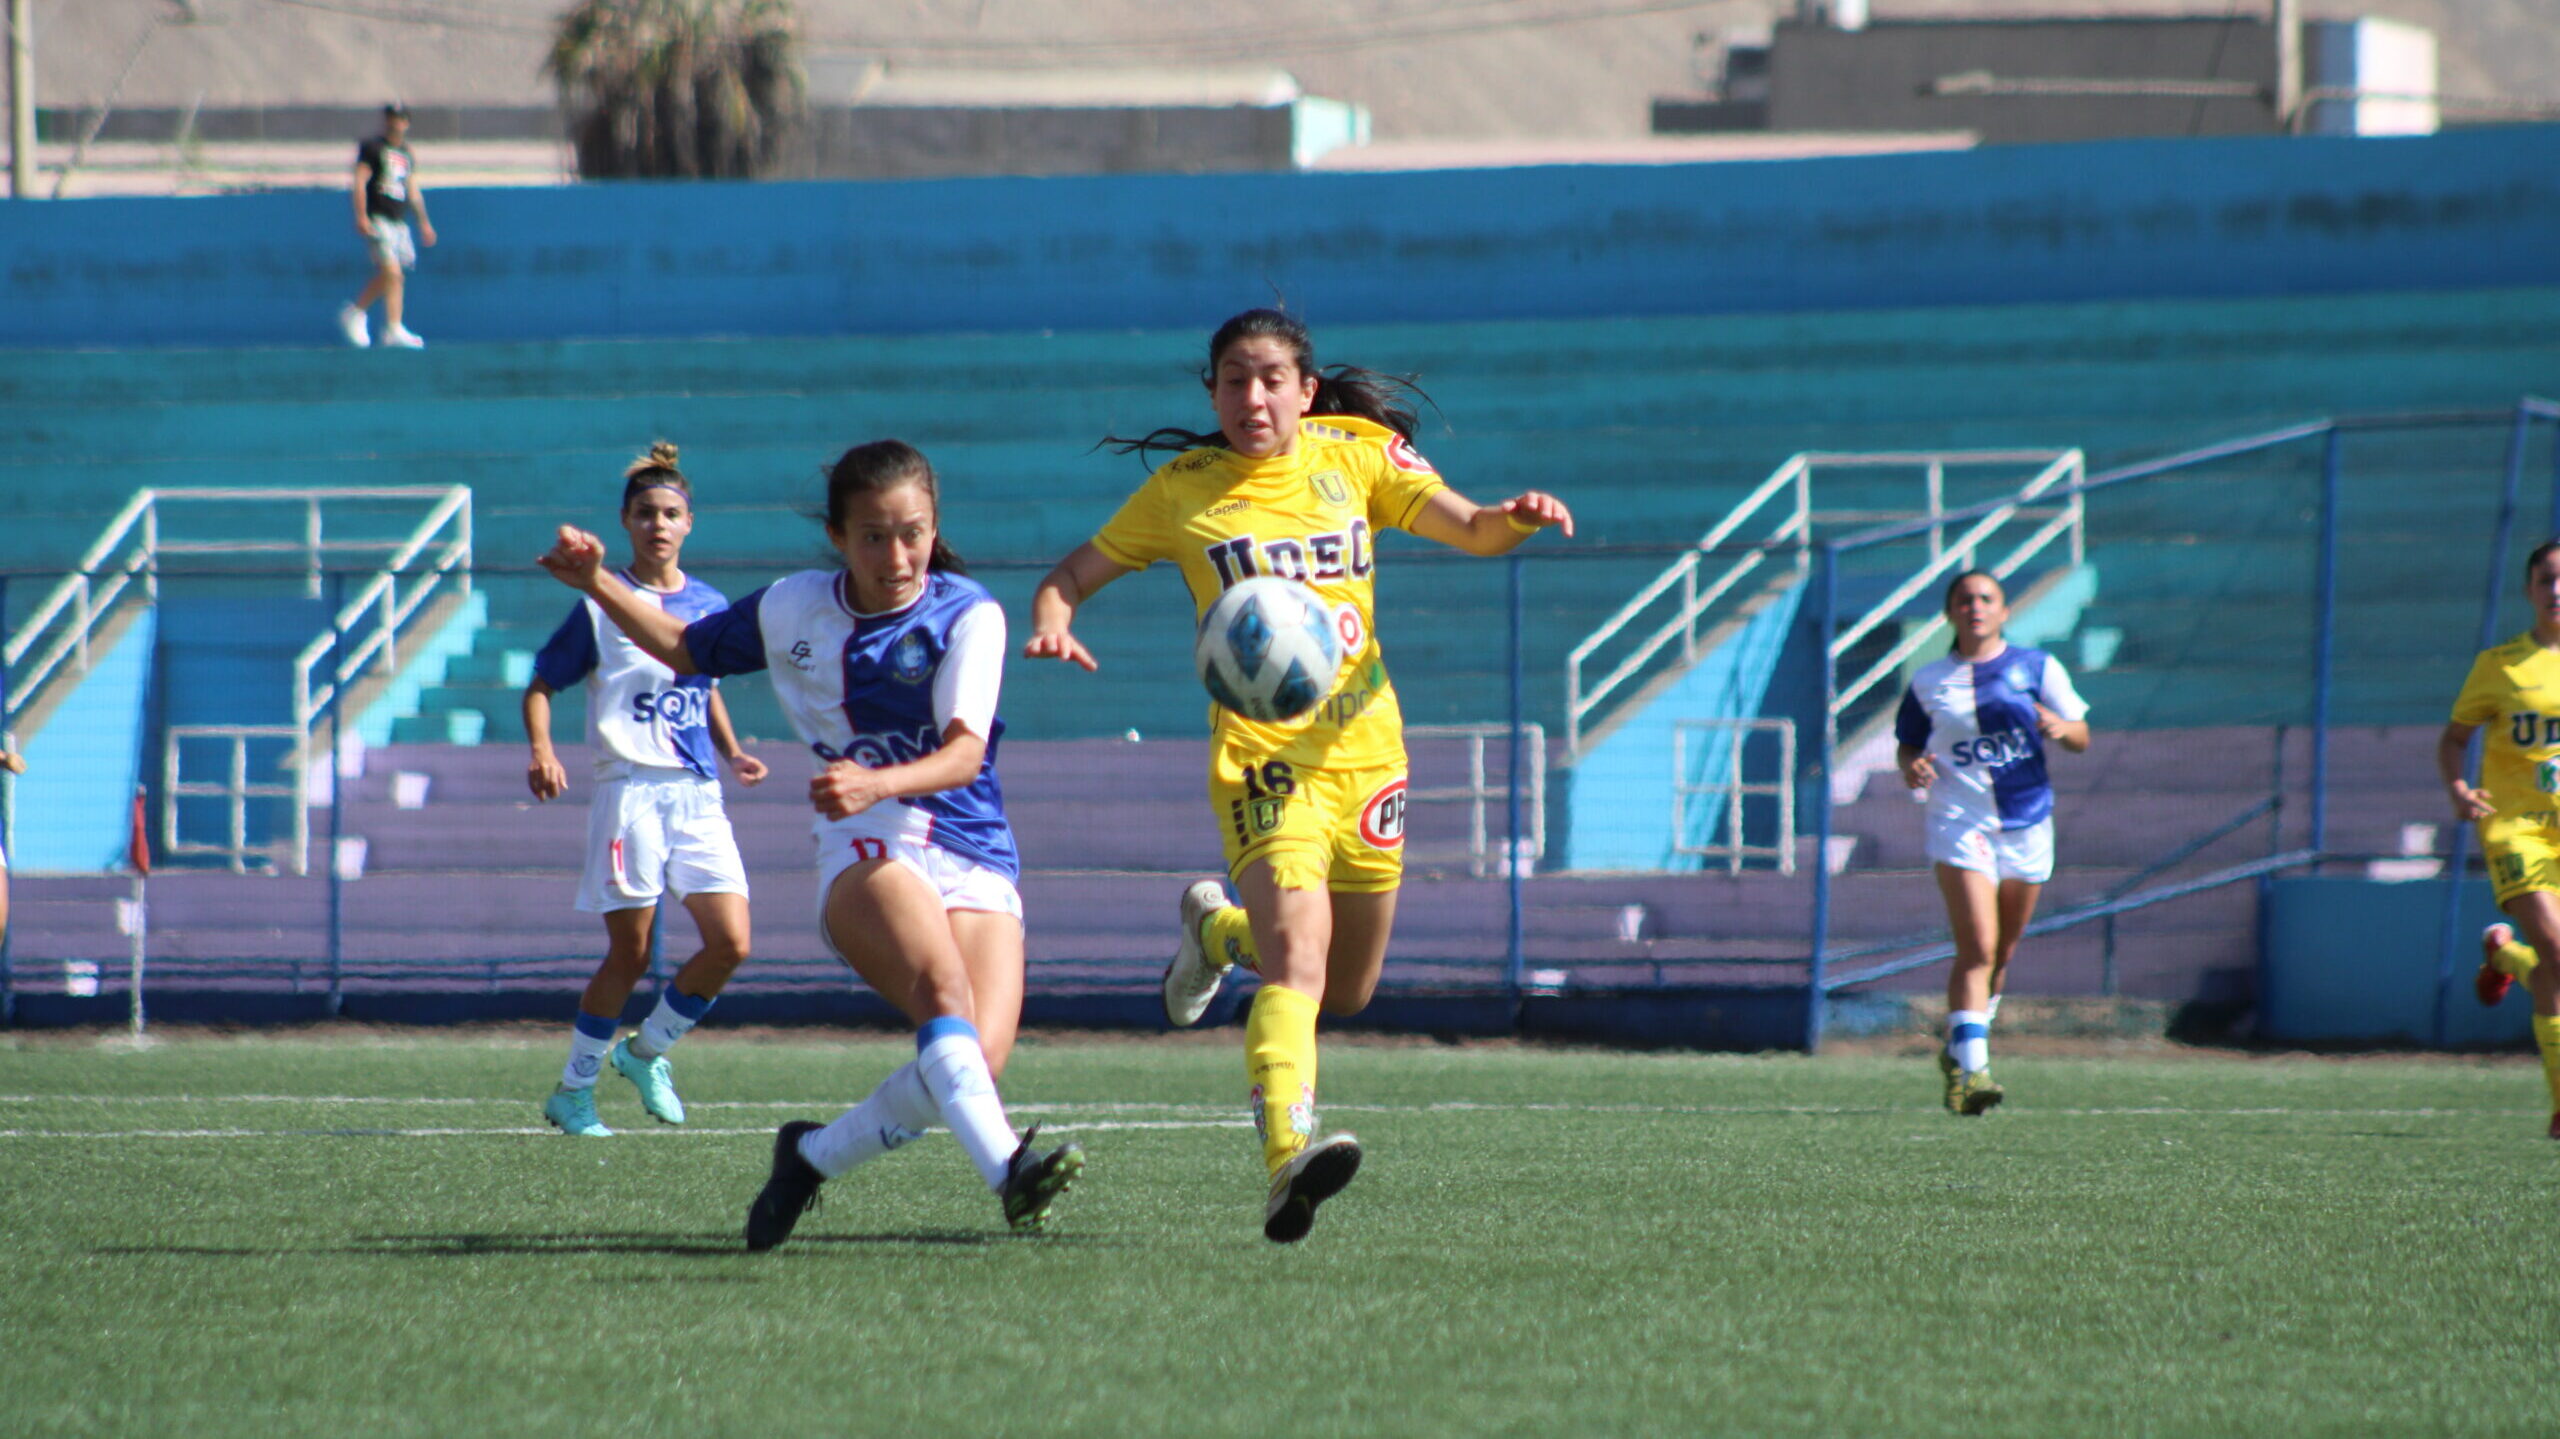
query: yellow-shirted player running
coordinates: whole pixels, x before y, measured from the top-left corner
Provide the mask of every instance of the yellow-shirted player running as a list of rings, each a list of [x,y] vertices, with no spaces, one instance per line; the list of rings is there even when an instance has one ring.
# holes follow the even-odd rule
[[[2439,741],[2436,760],[2459,821],[2476,821],[2496,901],[2515,924],[2492,924],[2483,934],[2484,961],[2475,983],[2482,1004],[2496,1004],[2520,976],[2531,995],[2534,1031],[2553,1107],[2549,1136],[2560,1140],[2560,538],[2537,546],[2526,561],[2526,593],[2535,618],[2532,630],[2477,655]],[[2463,781],[2469,740],[2485,727],[2480,786]]]
[[[1403,381],[1348,366],[1319,373],[1307,327],[1284,312],[1258,308],[1230,318],[1212,337],[1204,377],[1220,428],[1213,434],[1161,429],[1126,449],[1178,449],[1092,539],[1065,558],[1038,587],[1026,655],[1097,666],[1069,629],[1078,606],[1111,581],[1160,561],[1178,566],[1200,615],[1233,583],[1266,574],[1302,581],[1335,606],[1345,658],[1332,693],[1302,720],[1265,725],[1216,709],[1208,787],[1241,907],[1230,905],[1216,880],[1193,885],[1181,899],[1181,937],[1164,981],[1167,1017],[1178,1026],[1197,1021],[1234,963],[1256,970],[1264,982],[1247,1017],[1247,1070],[1271,1182],[1263,1231],[1271,1241],[1294,1242],[1310,1231],[1316,1206],[1347,1184],[1361,1163],[1358,1141],[1346,1132],[1315,1138],[1316,1016],[1358,1014],[1379,982],[1401,879],[1406,763],[1399,707],[1374,630],[1373,585],[1379,532],[1396,527],[1480,556],[1501,555],[1549,525],[1572,533],[1568,508],[1540,491],[1482,507],[1453,492],[1410,445],[1415,422]]]

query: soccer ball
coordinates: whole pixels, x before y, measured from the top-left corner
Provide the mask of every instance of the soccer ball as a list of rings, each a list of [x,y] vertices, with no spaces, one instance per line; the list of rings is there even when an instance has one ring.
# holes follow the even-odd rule
[[[1272,577],[1246,579],[1222,593],[1202,618],[1195,641],[1195,666],[1213,702],[1245,718],[1263,722],[1286,721],[1307,713],[1331,693],[1341,663],[1342,647],[1331,608],[1315,592],[1298,582]]]

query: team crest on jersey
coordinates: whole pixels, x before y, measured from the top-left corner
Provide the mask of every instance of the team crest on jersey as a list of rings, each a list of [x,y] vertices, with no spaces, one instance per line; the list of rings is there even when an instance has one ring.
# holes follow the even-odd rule
[[[814,672],[814,651],[809,641],[803,639],[795,642],[788,652],[790,661],[794,668],[804,673]]]
[[[1328,505],[1338,508],[1349,506],[1350,498],[1347,483],[1341,472],[1329,470],[1312,475],[1310,483],[1317,495]]]
[[[895,678],[904,683],[912,684],[921,682],[931,671],[932,663],[929,648],[922,633],[911,630],[900,638],[893,647],[890,657],[891,668]]]
[[[1275,833],[1281,826],[1285,812],[1286,800],[1276,796],[1250,800],[1248,806],[1249,822],[1254,835],[1258,837]]]
[[[1397,467],[1412,473],[1427,474],[1436,474],[1434,467],[1416,451],[1405,437],[1398,435],[1391,437],[1386,447],[1387,457]]]

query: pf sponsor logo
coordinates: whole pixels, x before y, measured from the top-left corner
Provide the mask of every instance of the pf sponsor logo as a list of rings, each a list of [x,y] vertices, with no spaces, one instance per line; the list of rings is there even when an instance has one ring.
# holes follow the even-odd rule
[[[1399,435],[1390,439],[1386,449],[1387,456],[1396,467],[1413,473],[1436,474],[1435,468],[1411,446],[1410,441]]]
[[[1360,813],[1359,826],[1362,839],[1374,849],[1393,849],[1400,847],[1405,834],[1407,802],[1407,780],[1399,777],[1379,789],[1365,802]]]

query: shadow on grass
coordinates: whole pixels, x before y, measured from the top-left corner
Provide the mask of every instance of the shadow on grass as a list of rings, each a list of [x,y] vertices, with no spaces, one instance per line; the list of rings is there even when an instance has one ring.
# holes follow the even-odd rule
[[[95,1255],[267,1259],[294,1254],[442,1257],[557,1255],[656,1255],[682,1257],[738,1256],[745,1253],[742,1240],[732,1230],[712,1233],[634,1232],[541,1233],[467,1233],[360,1236],[353,1244],[309,1249],[179,1245],[106,1245],[92,1250]],[[786,1247],[795,1250],[850,1246],[904,1248],[984,1248],[1031,1243],[1085,1247],[1112,1242],[1100,1236],[1046,1234],[1033,1236],[981,1231],[918,1231],[902,1233],[804,1233],[795,1235]]]

